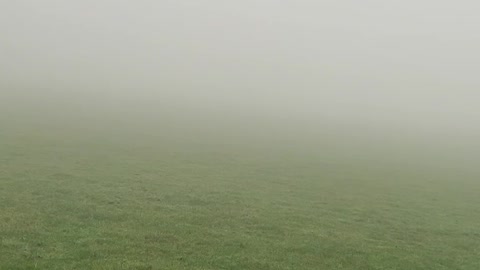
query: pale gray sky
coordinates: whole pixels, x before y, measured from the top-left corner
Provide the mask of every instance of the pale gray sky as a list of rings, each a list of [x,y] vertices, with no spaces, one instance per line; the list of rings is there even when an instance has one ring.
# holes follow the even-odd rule
[[[41,94],[48,89],[65,93],[74,91],[77,95],[94,94],[120,100],[141,100],[155,104],[156,100],[169,100],[202,110],[208,107],[270,115],[286,115],[311,119],[327,119],[341,123],[366,123],[383,129],[392,125],[415,129],[439,129],[446,132],[478,132],[480,119],[480,30],[479,1],[411,0],[347,0],[343,1],[301,0],[252,0],[236,1],[214,0],[159,0],[155,1],[71,0],[16,0],[0,2],[0,82],[4,92],[12,88],[34,91]]]

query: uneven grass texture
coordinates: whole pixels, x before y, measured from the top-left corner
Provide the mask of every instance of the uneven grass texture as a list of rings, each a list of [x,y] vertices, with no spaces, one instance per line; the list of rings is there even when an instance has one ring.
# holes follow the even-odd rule
[[[25,135],[3,136],[0,142],[0,269],[433,269],[480,269],[480,183],[474,178],[458,175],[402,169],[401,163],[394,166],[377,166],[330,160],[328,155],[307,156],[287,151],[245,149],[214,146],[196,147],[154,146],[154,142],[124,144],[86,138],[80,139],[57,139]]]

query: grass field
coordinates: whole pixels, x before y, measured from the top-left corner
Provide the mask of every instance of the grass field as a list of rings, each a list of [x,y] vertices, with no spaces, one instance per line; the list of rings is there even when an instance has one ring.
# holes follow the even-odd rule
[[[335,158],[327,154],[310,154],[284,149],[230,146],[223,144],[193,144],[189,146],[157,140],[117,141],[108,137],[39,135],[31,132],[4,132],[0,136],[0,269],[433,269],[480,269],[480,184],[474,175],[442,171],[425,170],[396,163],[375,163]]]
[[[240,1],[198,0],[122,1],[0,0],[0,270],[480,270],[480,30],[480,1],[284,0],[254,0]]]

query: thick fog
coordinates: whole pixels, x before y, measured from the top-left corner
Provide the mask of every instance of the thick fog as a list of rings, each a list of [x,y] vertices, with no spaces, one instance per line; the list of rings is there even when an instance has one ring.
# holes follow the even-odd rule
[[[20,0],[0,2],[0,95],[3,112],[3,121],[17,117],[42,119],[42,114],[75,122],[75,115],[84,115],[83,120],[118,119],[124,127],[137,128],[140,122],[162,125],[163,119],[171,126],[189,125],[208,128],[210,133],[223,133],[222,129],[276,126],[271,137],[280,136],[282,130],[294,136],[316,136],[326,130],[347,134],[366,134],[373,142],[395,137],[397,141],[417,139],[422,143],[433,141],[472,152],[480,131],[480,79],[478,75],[480,59],[479,4],[475,1],[394,0],[390,1],[371,0],[359,1],[256,0],[234,1],[207,0],[187,1],[109,1],[103,0],[87,1]]]

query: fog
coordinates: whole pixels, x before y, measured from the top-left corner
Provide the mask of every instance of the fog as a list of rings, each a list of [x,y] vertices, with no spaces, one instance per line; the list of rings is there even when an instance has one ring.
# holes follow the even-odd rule
[[[480,134],[479,86],[480,40],[478,9],[480,5],[475,1],[435,1],[431,0],[353,1],[260,0],[232,1],[209,0],[189,1],[52,1],[17,0],[0,2],[0,101],[4,126],[55,123],[66,126],[95,125],[105,129],[146,131],[155,128],[185,132],[189,135],[204,133],[225,135],[232,140],[250,136],[262,136],[267,140],[282,137],[295,141],[318,143],[327,138],[367,142],[368,148],[378,143],[382,145],[405,143],[413,147],[423,146],[445,155],[462,156],[462,162],[478,155],[479,146],[476,139]]]

